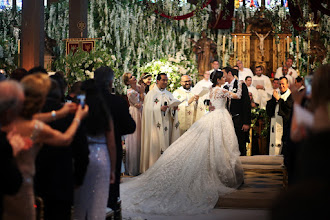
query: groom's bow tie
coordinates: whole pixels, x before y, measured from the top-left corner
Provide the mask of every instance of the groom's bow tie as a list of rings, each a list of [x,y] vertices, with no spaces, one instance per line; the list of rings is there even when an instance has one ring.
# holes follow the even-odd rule
[[[227,85],[226,84],[223,88],[227,90],[229,90],[229,86]]]

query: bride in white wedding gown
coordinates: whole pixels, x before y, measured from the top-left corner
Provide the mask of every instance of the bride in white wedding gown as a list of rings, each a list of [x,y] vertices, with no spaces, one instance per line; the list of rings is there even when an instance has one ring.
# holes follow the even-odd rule
[[[241,83],[236,93],[232,93],[220,87],[226,82],[222,72],[218,71],[214,74],[213,81],[213,87],[210,93],[210,101],[215,110],[205,115],[191,126],[189,130],[185,133],[167,149],[154,165],[141,175],[121,184],[120,189],[122,205],[123,210],[131,212],[138,212],[151,214],[174,215],[189,215],[205,213],[214,208],[220,196],[233,192],[243,181],[243,170],[239,159],[240,153],[238,148],[238,144],[231,116],[225,107],[227,97],[232,98],[241,98]]]

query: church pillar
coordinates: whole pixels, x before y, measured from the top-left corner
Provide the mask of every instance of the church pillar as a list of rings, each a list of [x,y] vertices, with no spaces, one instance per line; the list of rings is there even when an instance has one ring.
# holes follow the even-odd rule
[[[22,11],[21,40],[22,38],[21,45],[21,66],[27,70],[28,70],[36,66],[43,66],[44,60],[44,0],[23,0],[22,3]]]
[[[82,38],[80,37],[86,38],[87,36],[87,29],[86,27],[83,32],[83,36],[81,36],[81,32],[77,26],[78,22],[83,21],[86,25],[87,28],[87,15],[88,5],[88,0],[69,0],[69,38]]]

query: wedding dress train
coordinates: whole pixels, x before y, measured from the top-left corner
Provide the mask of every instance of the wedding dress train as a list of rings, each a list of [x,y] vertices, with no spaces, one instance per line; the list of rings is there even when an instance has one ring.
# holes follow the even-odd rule
[[[215,110],[205,115],[191,126],[189,130],[185,133],[167,149],[154,165],[141,175],[126,182],[120,185],[121,193],[122,207],[124,211],[146,213],[151,214],[174,215],[186,214],[190,215],[204,213],[213,209],[220,196],[233,192],[243,181],[243,170],[239,158],[240,154],[232,120],[230,113],[225,109],[226,98],[230,96],[227,91],[218,87],[214,87],[210,94],[211,104],[215,106]]]

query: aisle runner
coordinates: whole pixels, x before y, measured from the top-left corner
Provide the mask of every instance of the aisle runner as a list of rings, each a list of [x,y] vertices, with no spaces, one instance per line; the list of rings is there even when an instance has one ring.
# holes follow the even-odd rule
[[[283,181],[282,173],[278,172],[262,173],[258,173],[250,171],[245,171],[244,184],[235,192],[221,198],[219,198],[218,202],[215,208],[257,208],[255,209],[264,208],[270,208],[273,201],[276,197],[283,189],[282,185]]]

